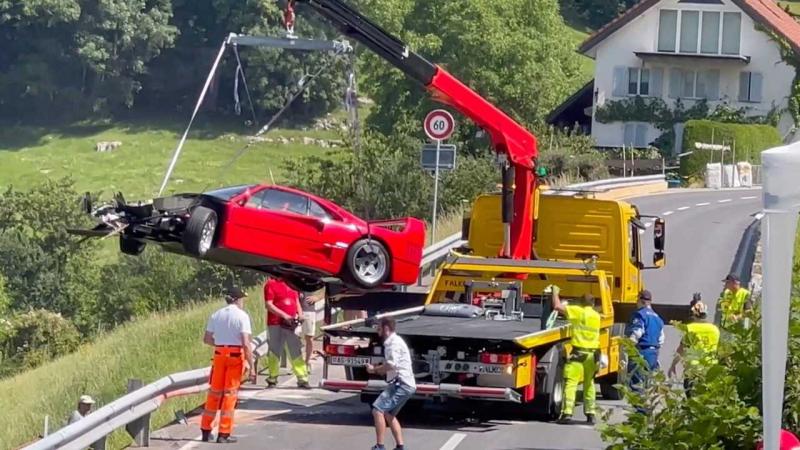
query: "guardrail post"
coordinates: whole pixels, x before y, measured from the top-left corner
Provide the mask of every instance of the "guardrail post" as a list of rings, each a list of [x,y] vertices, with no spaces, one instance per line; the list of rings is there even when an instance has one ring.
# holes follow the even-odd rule
[[[150,443],[150,414],[148,414],[126,425],[126,430],[133,439],[137,447],[149,447]],[[129,379],[128,384],[128,394],[144,386],[142,381],[137,379]]]

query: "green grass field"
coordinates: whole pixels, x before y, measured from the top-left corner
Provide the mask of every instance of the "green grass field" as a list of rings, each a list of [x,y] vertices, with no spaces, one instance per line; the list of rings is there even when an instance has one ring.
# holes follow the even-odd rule
[[[172,119],[167,121],[122,122],[111,125],[87,125],[48,129],[16,126],[3,128],[0,124],[0,186],[12,185],[23,190],[47,177],[54,178],[69,176],[75,180],[77,189],[103,193],[106,197],[119,190],[129,199],[150,198],[157,192],[171,156],[183,131],[184,122]],[[294,138],[295,142],[284,145],[277,143],[256,143],[234,164],[228,170],[222,170],[237,152],[246,145],[248,136],[256,131],[237,124],[201,123],[196,124],[184,148],[168,187],[168,192],[182,192],[227,185],[283,179],[282,162],[291,158],[324,152],[319,146],[302,144],[302,137],[321,139],[341,139],[334,131],[273,130],[263,136],[269,138]],[[121,141],[123,146],[112,152],[99,153],[95,149],[96,143],[103,141]]]
[[[149,383],[172,373],[204,367],[210,365],[210,349],[201,342],[206,321],[211,312],[223,305],[221,299],[199,304],[189,309],[146,317],[122,326],[91,344],[84,346],[77,352],[20,375],[0,381],[0,410],[5,411],[0,418],[0,449],[14,448],[34,440],[42,433],[45,415],[49,415],[51,432],[65,425],[67,417],[75,408],[78,397],[83,394],[91,395],[98,401],[97,408],[118,398],[125,393],[128,378],[137,378]],[[203,402],[202,394],[168,400],[154,415],[152,423],[154,427],[160,427],[172,421],[176,410],[191,411]],[[263,330],[263,304],[260,293],[252,292],[246,306],[251,316],[255,335]],[[124,432],[116,432],[111,439],[109,448],[122,448],[131,442]]]
[[[778,3],[783,9],[787,6],[789,7],[789,11],[793,14],[798,15],[800,15],[800,1],[779,1]]]

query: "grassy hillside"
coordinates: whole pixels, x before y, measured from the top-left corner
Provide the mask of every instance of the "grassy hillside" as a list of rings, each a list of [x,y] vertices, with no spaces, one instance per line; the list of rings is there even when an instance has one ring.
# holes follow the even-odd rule
[[[79,396],[86,393],[98,400],[97,408],[119,397],[125,392],[128,378],[140,378],[147,384],[171,373],[209,366],[210,349],[201,343],[201,339],[208,315],[223,304],[218,300],[199,304],[190,309],[155,315],[124,325],[92,344],[84,346],[77,352],[15,377],[0,381],[0,410],[5,411],[0,416],[0,449],[12,448],[33,440],[42,432],[45,414],[50,416],[51,431],[64,425]],[[202,403],[202,395],[171,399],[153,416],[153,426],[160,427],[173,420],[175,411],[182,409],[188,412]],[[252,293],[246,305],[253,321],[254,333],[258,335],[263,329],[263,303],[258,293]],[[112,448],[120,448],[130,443],[125,432],[119,432],[112,436]]]
[[[70,175],[76,182],[78,190],[104,191],[106,195],[119,190],[129,198],[149,198],[157,191],[169,161],[185,125],[182,121],[171,119],[166,121],[130,122],[119,122],[112,125],[81,125],[51,129],[28,127],[0,127],[0,186],[12,185],[23,189],[46,177],[57,178]],[[168,188],[172,192],[188,191],[218,186],[270,180],[271,174],[277,180],[282,179],[281,164],[286,159],[325,151],[316,145],[303,145],[303,136],[318,139],[340,139],[335,131],[273,130],[263,137],[276,140],[280,137],[295,140],[288,144],[261,142],[255,144],[228,170],[221,170],[247,142],[247,137],[256,131],[237,124],[217,124],[197,123],[189,137]],[[102,153],[95,150],[96,143],[103,141],[120,141],[123,145],[115,151]]]
[[[778,4],[783,8],[787,7],[788,5],[789,10],[791,13],[796,15],[800,15],[800,1],[779,1]]]

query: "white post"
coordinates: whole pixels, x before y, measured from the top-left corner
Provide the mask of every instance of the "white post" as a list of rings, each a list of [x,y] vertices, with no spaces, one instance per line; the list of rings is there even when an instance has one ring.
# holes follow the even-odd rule
[[[800,203],[800,185],[796,181],[796,175],[800,169],[800,142],[766,151],[761,154],[764,177],[763,198],[765,216],[763,220],[764,229],[762,237],[763,243],[762,336],[762,388],[764,436],[765,450],[778,450],[781,426],[787,352],[792,269],[793,245],[786,245],[795,241]]]
[[[624,179],[627,175],[627,163],[625,149],[625,144],[623,144],[622,149],[623,170],[623,174],[622,175]]]
[[[45,415],[44,422],[44,424],[43,437],[47,437],[49,434],[49,415]]]
[[[438,200],[438,190],[439,174],[440,154],[440,150],[441,140],[437,139],[436,142],[436,150],[435,165],[434,176],[435,180],[434,191],[433,210],[432,219],[431,244],[436,242],[435,234],[436,235],[437,214]]]

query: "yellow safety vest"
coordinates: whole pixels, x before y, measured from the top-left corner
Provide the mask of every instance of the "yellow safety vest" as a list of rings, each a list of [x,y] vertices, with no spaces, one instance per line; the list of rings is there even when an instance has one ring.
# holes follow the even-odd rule
[[[596,349],[600,348],[600,334],[601,318],[598,312],[594,310],[591,306],[586,306],[568,305],[566,308],[566,315],[568,320],[572,327],[571,346],[585,349]]]
[[[735,293],[727,289],[724,290],[719,301],[722,314],[722,317],[720,323],[724,326],[729,325],[732,321],[732,316],[741,315],[746,303],[750,297],[750,293],[747,289],[741,288]]]
[[[702,359],[708,363],[712,363],[716,361],[716,356],[720,335],[720,331],[714,324],[705,322],[695,322],[687,324],[687,333],[695,338],[695,348],[702,351],[704,355]],[[700,362],[693,359],[690,363],[695,365]]]

